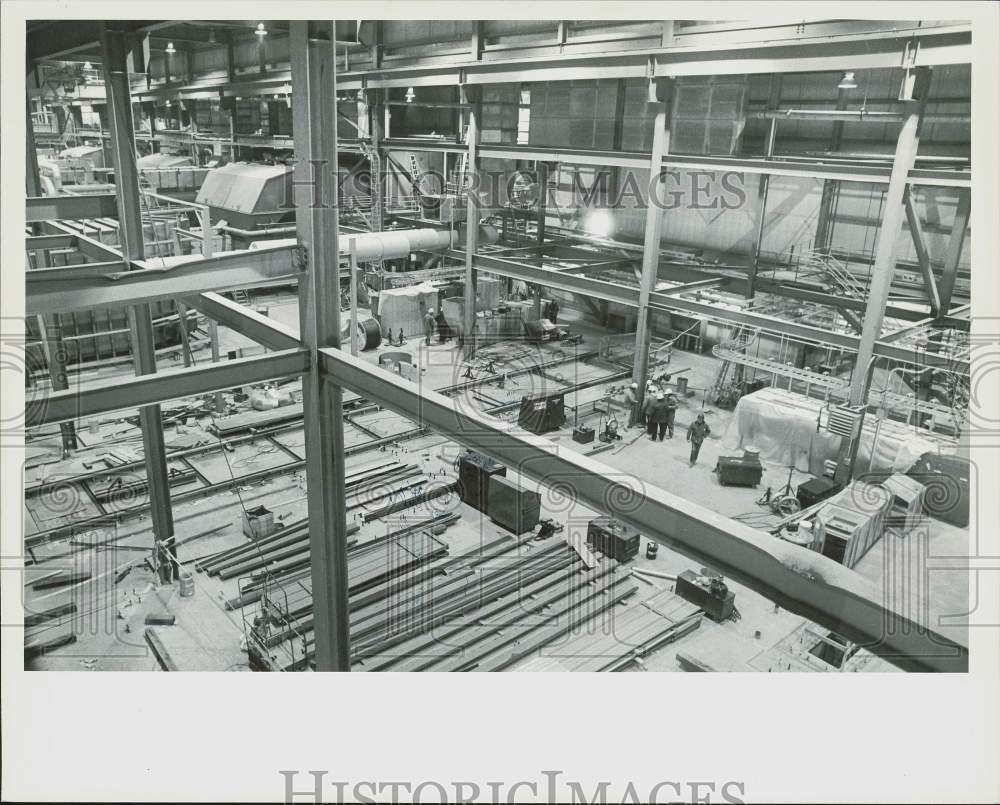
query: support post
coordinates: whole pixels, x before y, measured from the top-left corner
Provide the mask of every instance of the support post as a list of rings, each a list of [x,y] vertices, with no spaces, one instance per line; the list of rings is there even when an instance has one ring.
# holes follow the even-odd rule
[[[128,43],[126,33],[111,29],[106,22],[101,28],[104,76],[107,95],[110,139],[115,175],[115,191],[118,210],[121,251],[126,261],[142,260],[144,249],[138,176],[136,169],[132,110],[127,68]],[[140,408],[140,421],[154,538],[156,542],[160,576],[164,582],[170,582],[178,576],[171,504],[160,405],[151,405]],[[149,304],[140,304],[128,308],[133,365],[137,376],[156,373],[156,363],[151,311]]]
[[[887,302],[895,271],[897,241],[900,233],[904,214],[904,197],[909,171],[913,169],[919,143],[919,131],[925,105],[930,76],[929,68],[919,68],[912,98],[905,108],[905,118],[898,135],[886,198],[883,220],[879,233],[863,326],[850,387],[850,405],[863,405],[867,395],[867,369],[874,353],[874,347],[880,336]]]
[[[209,333],[211,348],[212,363],[218,363],[220,359],[220,349],[218,328],[218,324],[213,318],[209,317],[208,322]],[[214,397],[215,405],[215,409],[217,413],[221,414],[225,412],[225,404],[222,391],[216,391]]]
[[[37,325],[51,385],[53,391],[63,391],[68,389],[68,373],[66,365],[66,352],[57,315],[37,315]],[[29,197],[40,197],[42,193],[33,126],[31,99],[26,96],[26,192]],[[60,425],[62,446],[64,450],[77,449],[77,443],[74,422],[65,422]],[[40,249],[36,252],[37,268],[49,267],[48,251]],[[33,232],[40,233],[42,224],[32,224]]]
[[[958,267],[961,257],[969,223],[971,204],[971,194],[968,189],[964,189],[959,191],[955,216],[953,220],[950,236],[945,252],[943,271],[939,287],[940,315],[947,315],[950,309]]]
[[[746,294],[747,299],[753,299],[755,295],[755,282],[759,270],[760,258],[766,218],[766,209],[769,187],[770,175],[763,174],[759,177],[758,190],[758,204],[756,212],[756,224],[755,237],[753,245],[753,263],[748,280]],[[782,75],[771,75],[768,109],[777,109],[780,101]],[[777,118],[771,118],[765,146],[765,158],[769,160],[773,158],[775,147],[777,123]]]
[[[356,357],[358,353],[358,326],[357,273],[358,267],[355,243],[355,238],[349,238],[349,264],[350,278],[349,282],[350,304],[350,327],[349,334],[351,355]]]
[[[463,335],[466,354],[471,355],[475,350],[476,278],[473,266],[475,253],[478,245],[479,209],[477,196],[479,185],[477,150],[479,137],[478,125],[479,111],[478,105],[479,89],[462,84],[461,89],[461,104],[468,105],[467,152],[467,171],[469,176],[468,199],[466,221],[467,229],[465,255],[465,301],[463,315]]]
[[[350,670],[343,421],[342,388],[320,370],[318,350],[327,347],[340,348],[340,296],[338,234],[337,142],[335,22],[292,21],[290,28],[291,63],[296,99],[293,109],[296,136],[295,193],[297,235],[307,263],[307,274],[299,283],[300,337],[311,355],[309,371],[303,375],[302,384],[308,487],[308,507],[314,618],[316,670]]]
[[[933,317],[938,317],[941,308],[938,288],[924,240],[922,229],[911,191],[909,186],[904,194],[906,219],[914,246],[921,274],[923,279],[925,292]]]
[[[539,246],[544,246],[545,236],[548,190],[548,165],[543,161],[539,161],[536,173],[539,190],[538,207],[538,213],[536,223],[536,241]]]
[[[656,285],[664,211],[656,200],[661,196],[663,184],[662,163],[669,149],[668,98],[669,86],[667,81],[655,81],[650,83],[651,101],[655,106],[654,131],[650,164],[649,199],[646,214],[644,245],[640,283],[632,380],[639,388],[639,405],[643,404],[649,365],[650,323],[649,298]]]
[[[178,299],[175,302],[178,318],[179,336],[181,341],[183,361],[185,367],[191,367],[193,359],[187,327],[187,315],[188,311],[186,305]]]

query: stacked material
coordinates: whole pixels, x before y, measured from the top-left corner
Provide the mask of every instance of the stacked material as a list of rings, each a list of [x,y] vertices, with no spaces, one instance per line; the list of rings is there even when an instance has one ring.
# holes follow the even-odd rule
[[[427,311],[436,312],[438,308],[438,293],[436,288],[428,282],[412,286],[385,290],[378,293],[375,309],[384,332],[391,330],[393,336],[397,338],[401,328],[406,338],[424,335],[424,316]]]

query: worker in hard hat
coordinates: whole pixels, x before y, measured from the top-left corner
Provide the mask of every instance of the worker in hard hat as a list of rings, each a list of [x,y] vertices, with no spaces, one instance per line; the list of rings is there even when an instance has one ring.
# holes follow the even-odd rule
[[[639,387],[638,383],[633,383],[625,389],[624,397],[623,401],[629,413],[629,428],[634,427],[639,417],[638,406],[638,395]]]
[[[667,423],[667,428],[668,438],[673,438],[674,434],[675,415],[678,405],[676,396],[673,391],[668,391],[666,395]]]
[[[650,412],[647,419],[647,431],[651,440],[664,440],[668,425],[668,408],[665,394],[661,392],[656,395],[650,408]]]
[[[692,445],[690,457],[690,464],[694,465],[697,460],[701,446],[705,438],[711,433],[711,429],[705,420],[704,414],[698,414],[697,418],[689,427],[687,433],[687,439]]]

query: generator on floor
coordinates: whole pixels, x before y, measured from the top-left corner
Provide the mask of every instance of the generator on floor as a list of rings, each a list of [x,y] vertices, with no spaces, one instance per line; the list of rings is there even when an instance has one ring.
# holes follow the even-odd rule
[[[589,521],[586,540],[595,550],[620,562],[626,562],[638,555],[640,546],[640,535],[636,532],[628,530],[625,525],[609,517],[599,517]]]
[[[522,489],[514,482],[499,474],[494,474],[489,477],[488,507],[487,512],[492,521],[518,535],[533,530],[539,521],[541,496],[538,492]]]
[[[702,609],[713,620],[722,621],[733,617],[735,610],[734,600],[736,595],[728,589],[720,574],[711,571],[703,567],[700,574],[690,570],[686,570],[678,574],[674,593]]]
[[[751,448],[746,450],[743,456],[735,457],[719,457],[715,470],[718,476],[719,483],[724,486],[739,486],[756,487],[761,481],[763,470],[758,453]]]
[[[485,514],[488,509],[490,479],[495,476],[505,476],[507,470],[505,466],[482,454],[469,450],[458,459],[458,488],[460,499]]]
[[[566,423],[564,393],[546,395],[526,396],[521,399],[518,421],[520,427],[530,432],[540,435],[560,428]]]

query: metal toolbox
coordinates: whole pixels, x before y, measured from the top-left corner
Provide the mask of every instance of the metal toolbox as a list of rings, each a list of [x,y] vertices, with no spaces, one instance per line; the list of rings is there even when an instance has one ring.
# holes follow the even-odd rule
[[[719,457],[716,470],[720,484],[726,486],[756,486],[761,482],[763,468],[758,458],[743,457]]]

